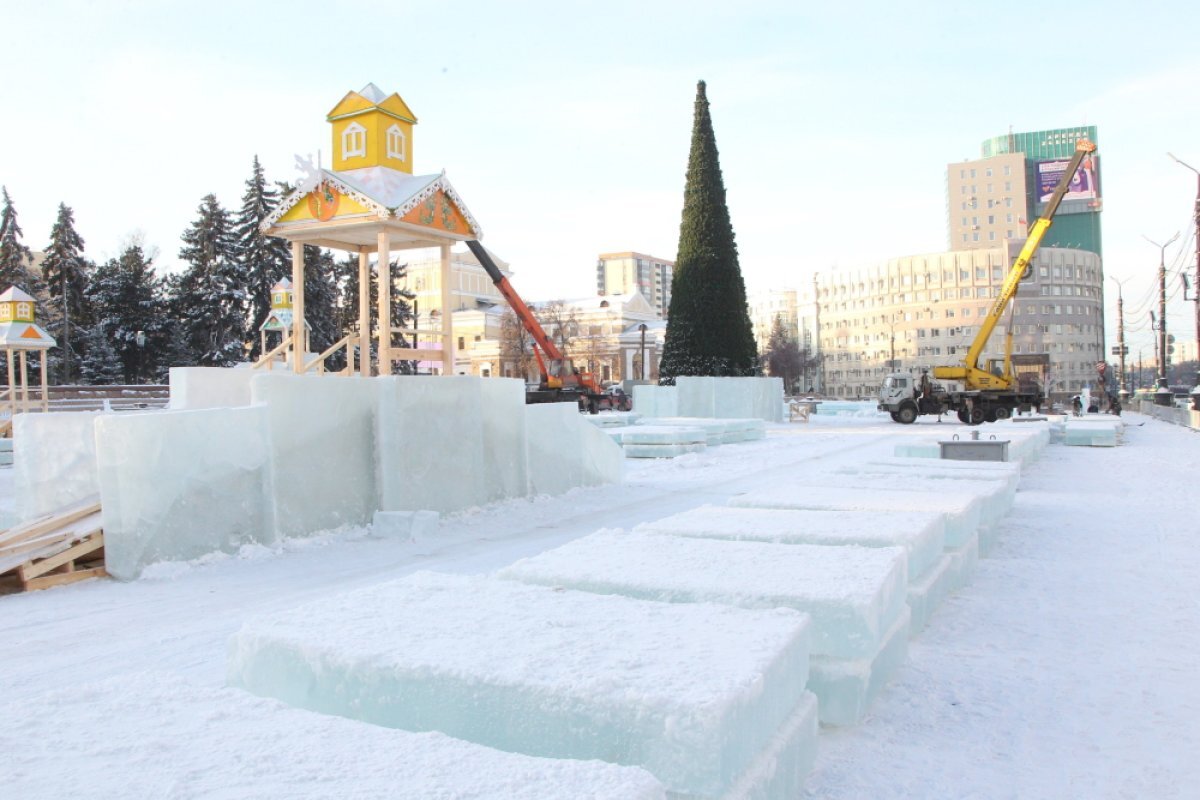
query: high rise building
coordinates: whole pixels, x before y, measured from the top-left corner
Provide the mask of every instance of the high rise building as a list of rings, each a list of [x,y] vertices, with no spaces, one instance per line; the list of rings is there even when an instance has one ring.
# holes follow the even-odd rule
[[[965,250],[999,247],[1006,239],[1025,239],[1030,224],[1044,211],[1044,202],[1053,191],[1080,137],[1098,142],[1095,126],[1078,127],[1008,134],[991,138],[981,144],[981,159],[949,164],[947,168],[947,211],[950,250]],[[1080,167],[1041,246],[1083,250],[1102,255],[1100,216],[1102,207],[1098,156],[1092,154]]]
[[[641,294],[656,310],[660,318],[666,318],[669,310],[674,262],[648,255],[634,252],[599,254],[597,265],[597,292],[600,296],[625,295],[635,291]]]

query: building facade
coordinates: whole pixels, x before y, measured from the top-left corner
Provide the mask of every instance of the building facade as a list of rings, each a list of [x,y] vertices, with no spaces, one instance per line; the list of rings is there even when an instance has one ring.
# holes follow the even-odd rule
[[[949,248],[955,250],[993,247],[1005,239],[1026,237],[1029,224],[1039,216],[1075,150],[1077,139],[1086,138],[1098,144],[1096,126],[1076,127],[1007,134],[987,139],[981,144],[981,159],[947,165],[946,175]],[[1102,209],[1099,154],[1084,158],[1041,246],[1084,250],[1102,255],[1100,216]]]
[[[659,318],[665,319],[668,315],[671,296],[671,283],[673,274],[674,262],[641,253],[625,252],[602,254],[598,258],[596,271],[597,279],[597,294],[601,296],[624,295],[637,291],[654,307]]]
[[[796,292],[799,325],[813,332],[823,358],[821,391],[833,397],[873,398],[888,372],[932,370],[934,366],[960,365],[998,294],[1021,242],[1010,242],[1000,247],[907,256],[862,269],[837,270],[820,277],[812,289]],[[1005,334],[1011,322],[1013,363],[1041,374],[1046,392],[1057,400],[1073,394],[1095,377],[1095,364],[1103,359],[1103,273],[1099,256],[1091,251],[1042,247],[1035,256],[1029,277],[1020,284],[1011,312],[993,331],[981,360],[1003,357]]]

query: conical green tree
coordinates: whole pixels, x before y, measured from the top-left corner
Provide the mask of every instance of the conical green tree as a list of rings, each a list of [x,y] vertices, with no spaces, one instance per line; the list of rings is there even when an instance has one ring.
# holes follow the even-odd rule
[[[726,196],[704,83],[698,83],[679,242],[659,382],[672,385],[677,376],[750,376],[759,374],[757,354]]]

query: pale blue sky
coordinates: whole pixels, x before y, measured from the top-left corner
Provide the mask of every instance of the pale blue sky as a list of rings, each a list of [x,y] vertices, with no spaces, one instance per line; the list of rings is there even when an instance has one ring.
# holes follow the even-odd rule
[[[0,91],[0,176],[17,205],[27,245],[44,247],[59,201],[71,206],[93,259],[111,257],[135,230],[160,251],[160,268],[176,269],[179,238],[206,192],[236,210],[255,153],[273,178],[294,179],[293,155],[330,151],[325,113],[346,93],[370,81],[405,98],[420,120],[413,139],[416,173],[445,171],[483,228],[487,245],[512,264],[516,288],[529,299],[591,294],[597,253],[633,249],[671,259],[675,253],[696,79],[706,80],[744,275],[750,289],[806,284],[814,271],[946,249],[944,178],[948,162],[978,157],[981,140],[1006,132],[1085,124],[1098,125],[1105,209],[1102,218],[1107,272],[1124,280],[1132,346],[1149,348],[1144,300],[1155,291],[1156,249],[1141,238],[1184,233],[1167,252],[1168,266],[1195,262],[1190,228],[1196,176],[1166,158],[1168,149],[1200,168],[1199,10],[1194,2],[1053,4],[899,3],[524,2],[384,3],[13,2],[5,2]],[[1192,303],[1172,301],[1168,325],[1183,341],[1195,339]]]

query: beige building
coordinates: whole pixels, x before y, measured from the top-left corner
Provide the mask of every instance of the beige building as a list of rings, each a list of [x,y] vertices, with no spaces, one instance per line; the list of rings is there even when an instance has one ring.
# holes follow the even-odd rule
[[[482,266],[469,250],[451,250],[451,300],[454,311],[485,308],[504,303],[502,296]],[[407,263],[404,277],[396,279],[397,286],[410,292],[415,296],[415,309],[421,320],[426,320],[431,312],[441,313],[440,261],[434,254],[426,257],[413,259]],[[507,278],[511,275],[509,265],[489,250],[495,264]]]
[[[1001,287],[1021,243],[1012,242],[998,248],[954,251],[902,257],[861,269],[843,269],[820,275],[814,288],[795,292],[798,327],[816,336],[816,352],[823,360],[816,383],[818,391],[833,397],[868,398],[876,396],[882,379],[891,371],[919,372],[939,365],[960,365]],[[1055,399],[1066,398],[1094,379],[1096,362],[1103,360],[1102,273],[1099,256],[1089,251],[1042,247],[1034,257],[1030,277],[1020,284],[1012,315],[1013,358],[1019,369],[1035,370],[1045,374],[1044,390]],[[994,329],[982,359],[1002,357],[1008,316]]]
[[[951,250],[985,249],[999,247],[1008,239],[1024,240],[1027,236],[1025,155],[1021,153],[1009,153],[977,160],[950,164],[947,168],[947,187],[949,246]]]
[[[658,316],[665,319],[668,315],[671,295],[671,286],[674,262],[641,253],[625,252],[602,254],[597,258],[597,294],[601,296],[626,295],[636,290],[654,307]]]
[[[802,336],[799,321],[801,315],[798,308],[797,292],[793,289],[772,289],[748,293],[748,306],[758,350],[761,354],[766,350],[776,318],[780,318],[789,334],[803,349],[807,343],[811,345],[811,337]]]

